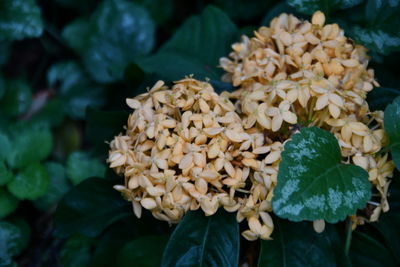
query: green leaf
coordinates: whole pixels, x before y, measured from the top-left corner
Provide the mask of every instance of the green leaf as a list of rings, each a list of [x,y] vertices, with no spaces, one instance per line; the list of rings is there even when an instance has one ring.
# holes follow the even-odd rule
[[[16,226],[8,222],[4,221],[0,221],[0,266],[6,266],[12,263],[12,257],[20,253],[21,249],[19,240],[21,239],[22,235],[21,230]]]
[[[293,135],[292,140],[285,144],[279,169],[277,186],[275,187],[272,202],[274,212],[280,217],[295,221],[323,219],[328,222],[333,223],[345,219],[347,215],[355,214],[356,210],[364,207],[371,196],[371,185],[368,179],[368,173],[360,167],[354,165],[341,163],[341,154],[339,145],[336,138],[331,133],[316,127],[302,129],[298,134]]]
[[[30,87],[24,81],[20,80],[10,80],[6,82],[6,91],[0,103],[0,109],[5,113],[10,116],[17,116],[27,111],[31,104],[32,99],[32,95]]]
[[[106,168],[102,162],[97,159],[90,157],[88,153],[82,152],[73,152],[69,157],[67,163],[67,176],[75,186],[84,180],[90,177],[104,177],[105,172]]]
[[[10,183],[8,183],[8,190],[15,196],[20,199],[25,199],[34,200],[42,196],[47,192],[49,184],[49,179],[47,171],[41,164],[37,163],[33,163],[20,171]]]
[[[178,225],[170,238],[163,255],[161,266],[238,266],[239,248],[239,242],[240,238],[239,229],[235,214],[228,213],[222,209],[212,216],[206,217],[202,211],[192,211],[185,215],[183,219]]]
[[[0,188],[0,219],[4,218],[10,214],[15,211],[18,206],[18,202],[20,202],[5,189],[1,187]]]
[[[393,102],[393,103],[388,105],[385,110],[384,117],[384,127],[389,139],[390,148],[393,160],[398,170],[400,170],[400,97],[397,97]]]
[[[164,236],[146,236],[140,237],[126,244],[122,247],[118,253],[117,258],[117,266],[122,267],[130,267],[133,263],[138,266],[147,267],[160,266],[162,256],[163,252],[168,240],[168,236],[162,235]]]
[[[383,245],[372,237],[364,233],[357,231],[353,232],[351,245],[350,252],[350,256],[353,266],[363,266],[386,267],[397,266],[392,255],[390,253]]]
[[[25,38],[29,38],[38,37],[42,35],[43,29],[43,23],[41,17],[41,11],[35,2],[35,0],[2,0],[0,3],[0,40],[20,40]]]
[[[371,50],[372,54],[376,54],[375,59],[380,55],[387,55],[392,52],[396,51],[400,51],[400,35],[398,30],[398,26],[400,22],[400,16],[398,15],[400,11],[400,0],[383,1],[369,0],[365,6],[364,18],[362,20],[360,25],[354,25],[349,29],[348,34],[356,41],[364,45]]]
[[[205,9],[201,15],[191,17],[179,28],[171,39],[160,48],[156,54],[148,58],[139,60],[138,63],[146,72],[153,72],[169,80],[175,80],[180,79],[186,75],[193,74],[199,79],[209,78],[219,80],[222,70],[217,69],[220,57],[225,56],[229,53],[231,44],[237,39],[237,28],[227,16],[220,9],[210,6]]]
[[[123,199],[119,192],[113,189],[114,182],[99,178],[90,178],[81,183],[68,192],[59,204],[55,216],[55,236],[63,238],[75,233],[79,233],[86,236],[93,237],[98,235],[108,226],[126,216],[131,214],[131,210],[127,201]]]
[[[125,0],[104,0],[92,15],[88,21],[80,20],[67,27],[63,34],[68,43],[81,55],[84,66],[95,81],[102,82],[112,82],[122,79],[126,66],[137,58],[150,52],[154,45],[154,36],[155,28],[154,24],[146,10],[138,5]]]
[[[64,245],[60,253],[60,259],[62,266],[67,267],[87,267],[90,260],[91,250],[91,246],[93,242],[91,238],[85,237],[86,236],[75,235],[67,240]]]
[[[389,30],[398,30],[397,25],[393,25],[397,23],[395,22],[400,22],[400,17],[399,19],[398,13],[400,10],[400,0],[379,1],[373,0],[368,0],[365,8],[365,12],[366,22],[368,26],[373,27],[383,27]],[[388,29],[389,27],[393,27],[393,29]]]
[[[315,266],[345,266],[349,263],[345,260],[343,245],[334,226],[328,224],[323,232],[319,234],[314,231],[311,223],[305,222],[294,223],[276,218],[274,221],[274,231],[272,235],[272,240],[262,240],[260,254],[258,264],[259,267],[266,266],[306,266],[310,267]]]
[[[357,5],[361,3],[363,0],[288,0],[287,3],[298,11],[302,13],[310,15],[314,13],[315,11],[320,10],[324,12],[325,13],[329,13],[339,9],[346,9]]]
[[[52,87],[59,88],[61,99],[62,97],[65,112],[75,119],[84,119],[86,108],[90,106],[96,108],[101,107],[105,102],[105,88],[93,82],[87,77],[87,73],[74,61],[66,61],[55,64],[51,67],[48,73],[47,78],[49,86]]]
[[[91,258],[90,267],[101,267],[116,266],[119,258],[119,251],[124,245],[140,236],[147,235],[160,235],[161,239],[163,239],[164,234],[171,232],[172,227],[170,227],[166,224],[160,223],[160,221],[155,219],[151,214],[146,212],[141,215],[143,216],[139,219],[132,213],[128,216],[120,220],[105,230],[100,239],[96,242],[96,246]]]
[[[8,169],[5,164],[1,161],[0,162],[0,186],[3,185],[5,185],[13,179],[13,173],[10,171]],[[1,144],[0,147],[2,147]]]
[[[44,211],[49,209],[53,206],[67,193],[71,186],[66,176],[65,170],[62,164],[53,162],[49,162],[45,164],[45,166],[48,172],[50,180],[49,181],[49,187],[46,194],[34,201],[34,206]]]
[[[94,31],[93,26],[87,18],[78,18],[65,27],[62,33],[62,35],[66,42],[68,46],[69,46],[73,49],[80,54],[83,54],[89,46],[90,36],[91,32]]]
[[[383,27],[381,30],[380,28],[363,28],[358,26],[354,26],[350,31],[350,35],[356,40],[356,42],[360,43],[364,45],[368,48],[377,53],[386,55],[393,51],[397,51],[400,50],[400,35],[395,35],[391,33],[385,31]]]
[[[51,151],[53,140],[52,135],[49,128],[46,125],[39,124],[35,125],[30,125],[32,126],[23,125],[19,127],[15,127],[12,131],[14,138],[12,142],[12,150],[9,154],[7,159],[10,166],[15,168],[19,168],[27,165],[34,162],[40,161],[48,157]]]
[[[30,118],[30,121],[34,123],[47,123],[52,126],[59,126],[62,122],[64,118],[64,103],[65,103],[62,99],[57,97],[57,98],[50,99],[50,100],[46,102],[44,106]]]

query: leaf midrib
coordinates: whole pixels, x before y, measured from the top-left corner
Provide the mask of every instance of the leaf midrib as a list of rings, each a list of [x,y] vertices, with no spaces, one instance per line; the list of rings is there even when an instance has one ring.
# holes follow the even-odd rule
[[[200,261],[198,266],[201,267],[203,266],[203,259],[205,254],[205,250],[206,242],[208,238],[209,230],[212,218],[213,217],[209,217],[207,221],[207,225],[205,230],[205,234],[202,242],[201,249],[200,257]]]

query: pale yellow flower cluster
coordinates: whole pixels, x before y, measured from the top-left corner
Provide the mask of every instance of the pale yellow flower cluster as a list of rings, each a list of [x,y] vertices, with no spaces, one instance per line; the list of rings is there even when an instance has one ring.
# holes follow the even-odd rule
[[[237,101],[238,113],[243,115],[243,129],[256,128],[262,130],[270,139],[282,142],[288,139],[298,127],[317,126],[332,132],[339,141],[344,162],[356,164],[369,172],[369,180],[378,189],[375,197],[378,201],[370,201],[365,213],[357,219],[358,223],[377,220],[381,211],[387,211],[389,208],[386,197],[394,166],[393,162],[387,160],[387,154],[376,153],[386,144],[386,137],[383,128],[383,111],[371,112],[365,99],[368,92],[378,85],[374,78],[373,70],[367,69],[368,61],[365,48],[356,44],[350,39],[344,36],[343,30],[336,24],[325,24],[325,15],[318,11],[312,16],[312,22],[302,21],[292,15],[283,14],[272,20],[270,27],[261,27],[251,39],[244,35],[240,43],[233,44],[229,58],[220,58],[220,65],[226,71],[223,80],[240,88],[231,94]]]
[[[187,211],[201,208],[207,216],[213,215],[220,206],[230,212],[237,212],[237,221],[248,219],[249,229],[242,234],[251,241],[259,238],[268,239],[273,230],[272,219],[268,213],[271,209],[272,189],[276,181],[278,164],[280,156],[281,144],[265,138],[263,133],[254,128],[243,129],[241,117],[235,112],[235,107],[229,99],[227,93],[217,94],[209,83],[187,78],[177,82],[170,90],[160,80],[149,92],[127,100],[127,104],[135,111],[129,117],[126,133],[115,137],[110,145],[109,166],[125,177],[125,184],[116,186],[133,205],[134,212],[137,217],[141,216],[142,207],[151,211],[155,218],[176,224]]]
[[[325,24],[325,16],[317,11],[312,18],[312,22],[302,21],[291,15],[283,14],[272,20],[270,27],[261,27],[251,39],[243,35],[241,42],[233,45],[233,49],[228,58],[220,58],[220,65],[227,72],[222,79],[240,88],[232,93],[217,94],[209,83],[196,80],[190,77],[177,82],[170,89],[160,80],[146,93],[126,101],[133,111],[128,120],[126,133],[115,137],[110,146],[109,162],[111,167],[125,177],[125,184],[116,186],[133,205],[134,212],[139,218],[144,207],[158,219],[176,224],[187,211],[202,209],[207,216],[213,215],[221,207],[230,212],[237,212],[237,222],[248,221],[248,229],[241,234],[248,240],[269,239],[274,227],[271,217],[273,190],[277,182],[277,177],[283,144],[301,127],[317,126],[332,132],[339,141],[344,162],[356,164],[368,171],[370,180],[377,190],[364,211],[351,217],[356,224],[377,220],[381,211],[388,211],[387,193],[394,166],[387,154],[379,152],[386,143],[386,137],[383,128],[383,111],[371,112],[365,99],[368,92],[378,85],[374,79],[374,72],[367,68],[368,60],[366,49],[347,38],[337,24]],[[323,220],[314,221],[314,228],[319,232],[323,231],[325,224]]]

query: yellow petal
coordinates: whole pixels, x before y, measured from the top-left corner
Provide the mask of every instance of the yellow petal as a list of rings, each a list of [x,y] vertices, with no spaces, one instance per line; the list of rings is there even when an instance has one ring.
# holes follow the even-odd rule
[[[318,233],[322,233],[324,231],[325,227],[325,221],[323,220],[317,220],[313,221],[313,226],[314,230]]]
[[[280,129],[283,122],[283,119],[281,115],[279,114],[275,116],[274,115],[272,122],[272,131],[275,132],[279,130]]]
[[[179,164],[179,168],[181,169],[185,169],[189,168],[192,164],[193,160],[193,154],[191,153],[189,153],[185,155],[181,160]]]
[[[156,208],[157,206],[156,201],[152,198],[145,198],[140,201],[140,202],[142,206],[146,209],[151,210]]]
[[[283,120],[284,120],[289,123],[292,124],[296,124],[297,122],[297,116],[293,113],[289,111],[287,111],[282,114]]]
[[[327,94],[323,95],[319,97],[318,98],[316,102],[315,110],[320,110],[327,106],[329,102],[329,98]]]

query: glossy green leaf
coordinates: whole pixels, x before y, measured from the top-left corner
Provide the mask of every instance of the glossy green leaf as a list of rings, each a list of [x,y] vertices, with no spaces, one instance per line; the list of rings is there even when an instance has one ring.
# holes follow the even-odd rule
[[[400,97],[397,97],[393,102],[393,103],[388,105],[385,110],[384,117],[384,127],[387,134],[389,138],[391,154],[396,167],[400,170]]]
[[[19,168],[44,159],[47,158],[50,153],[52,148],[53,140],[52,135],[49,128],[45,125],[38,124],[30,126],[26,125],[22,125],[13,129],[12,133],[14,137],[12,141],[12,149],[7,158],[9,165],[15,168]]]
[[[363,0],[288,0],[287,3],[298,11],[302,13],[308,14],[310,15],[314,13],[315,11],[320,10],[326,13],[329,13],[336,10],[341,9],[346,9],[357,5],[361,3]]]
[[[386,267],[391,267],[397,266],[395,262],[394,258],[387,249],[386,247],[372,237],[364,233],[357,231],[353,232],[351,245],[350,252],[350,258],[353,266],[363,266]]]
[[[219,58],[228,54],[232,43],[237,40],[237,28],[227,16],[220,9],[210,6],[205,9],[201,15],[189,18],[176,32],[171,39],[160,48],[155,55],[138,61],[138,63],[146,72],[153,72],[169,80],[176,80],[193,73],[197,79],[202,79],[206,77],[219,81],[222,71],[216,67],[219,63]]]
[[[0,187],[0,219],[4,218],[16,210],[19,201],[4,188]]]
[[[72,26],[67,27],[63,34],[68,43],[81,55],[85,67],[93,79],[99,82],[111,82],[119,80],[123,77],[124,71],[127,65],[138,57],[145,55],[150,52],[154,45],[154,33],[155,29],[154,24],[146,10],[140,6],[126,0],[104,0],[92,15],[88,21],[81,20],[72,24]]]
[[[41,17],[41,11],[34,0],[2,0],[0,3],[0,40],[20,40],[26,38],[38,37],[42,35],[43,29],[43,23]]]
[[[37,163],[33,163],[28,166],[22,169],[8,185],[8,190],[15,196],[20,199],[25,199],[34,200],[42,196],[47,192],[49,185],[49,179],[47,170],[41,164]]]
[[[58,89],[62,100],[65,112],[73,118],[80,119],[84,119],[86,108],[90,106],[96,108],[101,107],[105,101],[105,88],[95,83],[88,78],[88,74],[74,61],[66,61],[55,64],[51,67],[48,73],[47,78],[49,86],[54,87]]]
[[[262,240],[258,264],[259,267],[269,266],[273,267],[277,266],[306,266],[310,267],[315,266],[346,266],[348,263],[344,255],[343,245],[334,226],[328,224],[323,232],[319,234],[314,231],[312,223],[306,222],[293,223],[286,220],[277,219],[274,220],[274,231],[272,235],[272,240]]]
[[[113,189],[113,181],[97,178],[90,178],[81,183],[68,192],[59,204],[55,216],[55,235],[59,237],[66,237],[75,233],[79,233],[90,237],[94,237],[98,235],[108,226],[122,218],[132,213],[129,202],[123,199],[120,193]]]
[[[75,186],[84,180],[90,177],[104,177],[106,167],[100,160],[91,157],[88,153],[82,152],[73,152],[69,157],[67,161],[67,176]]]
[[[226,212],[222,209],[212,216],[206,217],[202,211],[192,211],[185,215],[183,219],[178,225],[170,238],[163,255],[161,266],[216,266],[238,266],[239,254],[239,244],[240,236],[239,229],[235,214]]]
[[[302,129],[298,134],[293,135],[292,140],[285,144],[279,169],[277,185],[274,190],[274,196],[272,202],[274,212],[280,217],[295,221],[323,219],[328,222],[333,223],[345,219],[347,215],[355,214],[356,210],[364,207],[371,196],[371,185],[368,179],[368,173],[360,167],[354,165],[341,163],[341,154],[339,145],[336,138],[331,133],[316,127]]]
[[[30,87],[24,81],[20,80],[10,80],[6,82],[6,91],[3,97],[0,102],[0,111],[2,111],[8,115],[13,116],[17,116],[27,111],[30,106],[32,98],[32,95]]]
[[[0,266],[9,266],[12,262],[12,257],[20,253],[21,247],[19,240],[21,239],[22,235],[21,230],[16,226],[8,222],[4,221],[0,221]]]
[[[363,28],[358,26],[354,26],[349,33],[357,42],[362,44],[368,48],[381,54],[388,54],[393,51],[397,51],[400,50],[400,35],[397,35],[384,31],[384,28],[380,29],[381,28]]]
[[[351,23],[347,34],[356,41],[362,44],[372,51],[370,52],[374,54],[376,60],[379,55],[387,55],[394,51],[400,51],[400,35],[398,30],[398,26],[400,22],[400,16],[398,15],[400,11],[400,0],[379,1],[373,0],[368,0],[365,8],[364,17],[360,16],[361,20],[359,21],[361,25],[355,25]]]
[[[5,162],[0,161],[0,186],[3,185],[5,185],[13,179],[13,174],[7,167],[4,163]]]
[[[67,193],[71,186],[66,176],[65,168],[61,164],[53,162],[49,162],[45,164],[45,166],[48,172],[49,178],[49,187],[45,195],[44,195],[36,200],[35,199],[34,206],[42,210],[48,210],[53,206]]]
[[[90,238],[84,236],[76,235],[67,240],[64,245],[60,253],[60,259],[62,266],[67,267],[87,267],[90,260],[91,252],[91,246],[94,241]]]
[[[168,236],[143,236],[129,242],[122,247],[118,253],[117,258],[117,266],[122,267],[130,267],[133,263],[138,266],[147,267],[160,266],[162,256],[163,252],[168,240]]]

